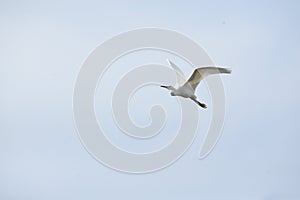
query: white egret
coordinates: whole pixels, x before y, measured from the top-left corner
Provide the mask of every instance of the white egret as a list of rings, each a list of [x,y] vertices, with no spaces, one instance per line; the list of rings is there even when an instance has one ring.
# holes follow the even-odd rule
[[[206,104],[202,103],[197,100],[197,96],[195,94],[196,87],[197,87],[201,80],[203,80],[206,76],[214,74],[224,73],[229,74],[231,73],[231,69],[219,67],[208,66],[195,69],[193,73],[190,78],[186,81],[185,80],[184,76],[180,69],[175,64],[168,60],[168,61],[171,67],[172,66],[176,73],[177,77],[177,81],[179,84],[176,90],[173,86],[169,86],[161,85],[161,87],[165,88],[171,91],[171,96],[180,96],[185,98],[189,98],[203,108],[207,108]],[[181,83],[179,82],[183,82],[184,79],[185,83]]]

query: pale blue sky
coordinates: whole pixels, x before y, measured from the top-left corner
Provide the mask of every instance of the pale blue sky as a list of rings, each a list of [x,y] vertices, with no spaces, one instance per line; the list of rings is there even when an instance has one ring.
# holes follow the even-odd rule
[[[192,1],[188,2],[136,1],[81,1],[53,1],[49,2],[31,1],[0,1],[0,128],[0,199],[18,200],[51,199],[203,199],[211,200],[220,199],[252,199],[263,200],[300,199],[300,160],[298,155],[300,148],[299,102],[300,44],[299,3],[295,1],[255,1],[246,3],[245,1]],[[175,30],[187,35],[204,47],[217,65],[231,66],[233,73],[230,77],[222,77],[227,95],[227,113],[222,137],[213,152],[204,160],[198,160],[197,155],[203,135],[199,135],[195,142],[183,157],[172,166],[156,173],[141,175],[133,175],[116,172],[100,164],[87,153],[81,144],[75,132],[72,109],[72,98],[73,86],[81,65],[91,51],[103,41],[121,32],[143,27],[159,27]],[[208,120],[209,114],[203,114],[204,120]]]

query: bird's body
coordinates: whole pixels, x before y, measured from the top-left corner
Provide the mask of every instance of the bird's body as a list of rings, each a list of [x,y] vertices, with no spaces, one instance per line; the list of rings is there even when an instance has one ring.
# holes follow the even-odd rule
[[[203,68],[198,68],[194,70],[193,74],[191,76],[185,83],[177,88],[175,88],[172,86],[161,86],[171,91],[171,96],[180,96],[185,98],[189,98],[195,102],[200,106],[204,108],[206,108],[205,104],[198,101],[196,95],[195,96],[195,91],[197,87],[201,80],[203,80],[206,76],[214,74],[225,73],[230,74],[231,70],[226,68],[218,67],[201,67]],[[176,70],[177,78],[183,80],[184,78],[182,73],[178,67],[173,63],[170,61],[168,61],[171,66]]]
[[[195,96],[194,93],[195,92],[192,87],[191,87],[188,85],[184,85],[180,87],[179,88],[172,91],[171,90],[171,95],[174,96],[180,96],[186,98],[190,98],[194,96]]]

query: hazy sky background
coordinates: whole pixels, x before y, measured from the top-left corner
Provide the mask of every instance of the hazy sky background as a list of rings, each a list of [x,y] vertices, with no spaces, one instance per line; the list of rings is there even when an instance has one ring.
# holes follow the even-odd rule
[[[299,3],[295,1],[255,1],[251,2],[239,1],[192,1],[188,2],[138,1],[81,1],[0,1],[0,169],[0,199],[6,200],[61,199],[203,199],[211,200],[220,199],[242,199],[273,200],[300,199],[300,160],[299,156],[300,148],[299,102],[300,66],[300,22]],[[199,134],[195,142],[182,158],[170,167],[155,173],[140,175],[119,173],[100,164],[87,153],[81,144],[74,128],[72,105],[72,95],[74,83],[80,67],[91,51],[103,41],[121,32],[142,27],[159,27],[175,30],[187,35],[204,47],[217,65],[231,66],[233,73],[230,77],[222,77],[227,95],[227,112],[223,134],[214,151],[204,160],[198,160],[197,155],[203,135]],[[203,119],[208,120],[208,114],[203,114]],[[186,69],[187,74],[192,72]]]

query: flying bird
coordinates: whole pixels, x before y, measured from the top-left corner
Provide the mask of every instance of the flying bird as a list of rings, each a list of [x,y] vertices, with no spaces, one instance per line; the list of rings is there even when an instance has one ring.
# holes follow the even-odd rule
[[[161,87],[165,88],[171,91],[171,96],[180,96],[185,98],[189,98],[203,108],[207,108],[206,104],[202,103],[197,100],[197,96],[195,95],[195,91],[197,87],[201,80],[202,80],[209,75],[216,74],[224,73],[229,74],[231,73],[231,69],[226,68],[209,66],[207,67],[196,68],[190,78],[186,81],[182,72],[174,63],[169,60],[167,60],[170,66],[175,70],[177,77],[177,81],[180,85],[176,88],[172,86],[169,86],[161,85]]]

